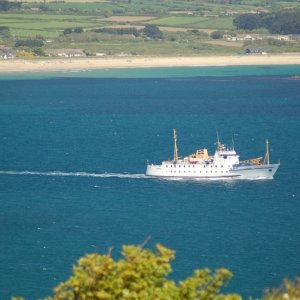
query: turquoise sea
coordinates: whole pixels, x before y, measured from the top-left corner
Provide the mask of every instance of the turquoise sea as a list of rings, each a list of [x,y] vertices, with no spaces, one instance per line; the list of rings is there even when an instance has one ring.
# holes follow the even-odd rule
[[[153,248],[157,242],[177,251],[171,278],[178,280],[188,277],[195,268],[227,267],[235,274],[225,291],[240,293],[246,300],[250,296],[259,297],[265,288],[278,286],[284,277],[294,278],[300,274],[300,80],[293,80],[291,76],[300,74],[300,66],[262,67],[244,67],[128,69],[45,74],[0,75],[0,299],[9,299],[12,295],[35,299],[50,295],[53,287],[70,276],[72,267],[82,255],[96,251],[104,254],[113,245],[113,257],[118,258],[122,244],[140,244],[150,236],[147,247]],[[201,147],[208,147],[210,154],[214,152],[217,130],[224,143],[230,144],[234,138],[235,150],[245,159],[264,155],[265,139],[269,138],[271,160],[282,163],[273,181],[191,181],[150,179],[144,176],[147,161],[158,162],[172,157],[173,150],[172,129],[177,128],[179,155],[186,155]]]

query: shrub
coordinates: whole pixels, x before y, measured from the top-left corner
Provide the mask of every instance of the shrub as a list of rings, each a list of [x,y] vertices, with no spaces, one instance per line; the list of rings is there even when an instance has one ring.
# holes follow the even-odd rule
[[[221,31],[213,31],[210,35],[211,38],[216,39],[222,39],[223,37],[223,32]]]
[[[143,31],[147,38],[148,37],[154,39],[159,39],[163,38],[163,34],[160,30],[158,26],[153,24],[146,24]]]
[[[29,39],[25,40],[17,40],[15,44],[15,47],[27,47],[31,48],[36,47],[41,47],[45,44],[44,43],[42,40],[38,39]]]

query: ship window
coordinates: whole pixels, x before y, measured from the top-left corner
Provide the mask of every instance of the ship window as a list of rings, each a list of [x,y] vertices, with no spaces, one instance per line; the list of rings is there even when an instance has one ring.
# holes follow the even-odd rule
[[[221,165],[221,168],[223,168],[223,165]]]
[[[269,169],[269,172],[272,172],[272,169]]]
[[[194,164],[193,167],[194,168],[195,168]]]
[[[214,166],[217,168],[217,165]]]

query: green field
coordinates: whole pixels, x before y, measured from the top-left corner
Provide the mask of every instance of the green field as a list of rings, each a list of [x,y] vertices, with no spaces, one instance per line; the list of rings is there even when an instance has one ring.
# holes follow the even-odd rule
[[[69,28],[81,27],[87,30],[98,27],[105,26],[110,26],[112,22],[105,22],[105,19],[102,19],[95,15],[89,16],[74,15],[64,14],[36,13],[18,14],[0,13],[0,26],[8,26],[13,34],[18,37],[32,37],[35,35],[41,35],[45,37],[57,37],[64,29]],[[190,17],[171,16],[142,22],[132,22],[132,26],[139,23],[160,25],[163,31],[163,26],[170,27],[180,27],[204,29],[233,29],[232,19],[231,17],[223,18],[211,18],[190,16]],[[126,22],[126,25],[130,25],[131,22]],[[119,24],[115,20],[113,24]],[[124,24],[121,21],[120,24]]]
[[[156,25],[163,26],[186,27],[190,27],[190,25],[201,22],[204,18],[205,17],[201,17],[189,16],[191,17],[185,16],[172,16],[170,17],[166,17],[158,19],[151,21],[147,22],[150,24],[154,24]]]
[[[281,10],[287,8],[300,8],[300,2],[297,0],[284,1],[276,0],[269,1],[263,0],[248,0],[232,1],[228,3],[230,1],[206,0],[191,0],[187,1],[183,0],[133,0],[129,1],[119,0],[103,1],[91,0],[81,1],[77,0],[51,1],[42,2],[39,0],[26,0],[29,2],[23,2],[22,8],[38,8],[42,6],[46,6],[47,10],[56,11],[65,11],[87,13],[93,13],[105,15],[125,14],[130,15],[155,15],[160,16],[167,15],[172,12],[191,12],[195,15],[202,15],[207,13],[211,15],[215,15],[229,11],[243,12],[248,11],[266,10],[267,11]]]
[[[52,11],[65,10],[69,10],[71,9],[81,11],[91,11],[91,12],[99,10],[111,10],[116,9],[116,6],[109,3],[96,3],[98,2],[90,3],[70,3],[56,2],[52,2],[47,4],[48,8]]]
[[[14,36],[22,38],[29,37],[33,37],[36,35],[41,35],[44,37],[56,37],[66,28],[82,27],[86,29],[102,26],[105,23],[98,21],[92,17],[82,16],[60,15],[54,15],[37,13],[31,14],[14,14],[2,13],[0,16],[0,26],[8,26]]]
[[[223,17],[219,18],[206,18],[206,19],[199,22],[193,24],[193,27],[201,29],[205,29],[206,28],[211,29],[228,30],[232,30],[235,28],[233,24],[233,18],[231,17]]]
[[[244,0],[236,1],[232,0],[232,4],[225,4],[221,1],[215,0],[135,0],[127,1],[123,0],[103,1],[85,0],[88,2],[80,2],[80,0],[52,1],[43,2],[28,0],[19,11],[5,12],[0,13],[0,26],[5,26],[9,28],[10,36],[0,35],[0,44],[5,44],[13,47],[17,39],[43,39],[45,43],[43,49],[56,48],[77,48],[84,49],[91,54],[99,52],[112,54],[125,53],[132,53],[144,55],[186,55],[232,53],[241,52],[247,47],[260,47],[259,42],[248,42],[244,46],[241,42],[232,46],[228,43],[209,43],[214,40],[204,32],[221,31],[225,33],[242,33],[236,30],[233,24],[234,17],[229,14],[263,9],[268,11],[277,10],[289,7],[300,8],[300,1],[286,1]],[[100,33],[92,32],[92,29],[102,27],[136,27],[140,30],[147,24],[157,25],[163,33],[163,38],[152,40],[142,35],[137,37],[130,35]],[[265,40],[260,46],[271,52],[292,52],[299,51],[299,43],[269,43]],[[83,28],[81,33],[64,34],[64,29]],[[170,32],[171,27],[178,28],[178,32]],[[179,32],[183,29],[188,29],[187,32]]]
[[[187,17],[179,16],[172,16],[170,17],[162,18],[151,21],[148,22],[148,23],[157,25],[162,26],[186,27],[202,29],[234,29],[233,22],[233,18],[231,17],[211,17],[189,16],[191,17],[185,16]]]

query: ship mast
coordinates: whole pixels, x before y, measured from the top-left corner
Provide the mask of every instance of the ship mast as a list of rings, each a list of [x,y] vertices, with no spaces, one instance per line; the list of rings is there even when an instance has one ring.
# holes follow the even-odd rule
[[[174,135],[174,161],[178,161],[178,155],[177,140],[176,129],[173,129]]]
[[[266,152],[263,162],[264,165],[268,165],[270,164],[269,155],[269,142],[267,138],[266,143]]]
[[[220,141],[218,131],[217,134],[217,151],[221,151],[224,150],[224,146]]]

